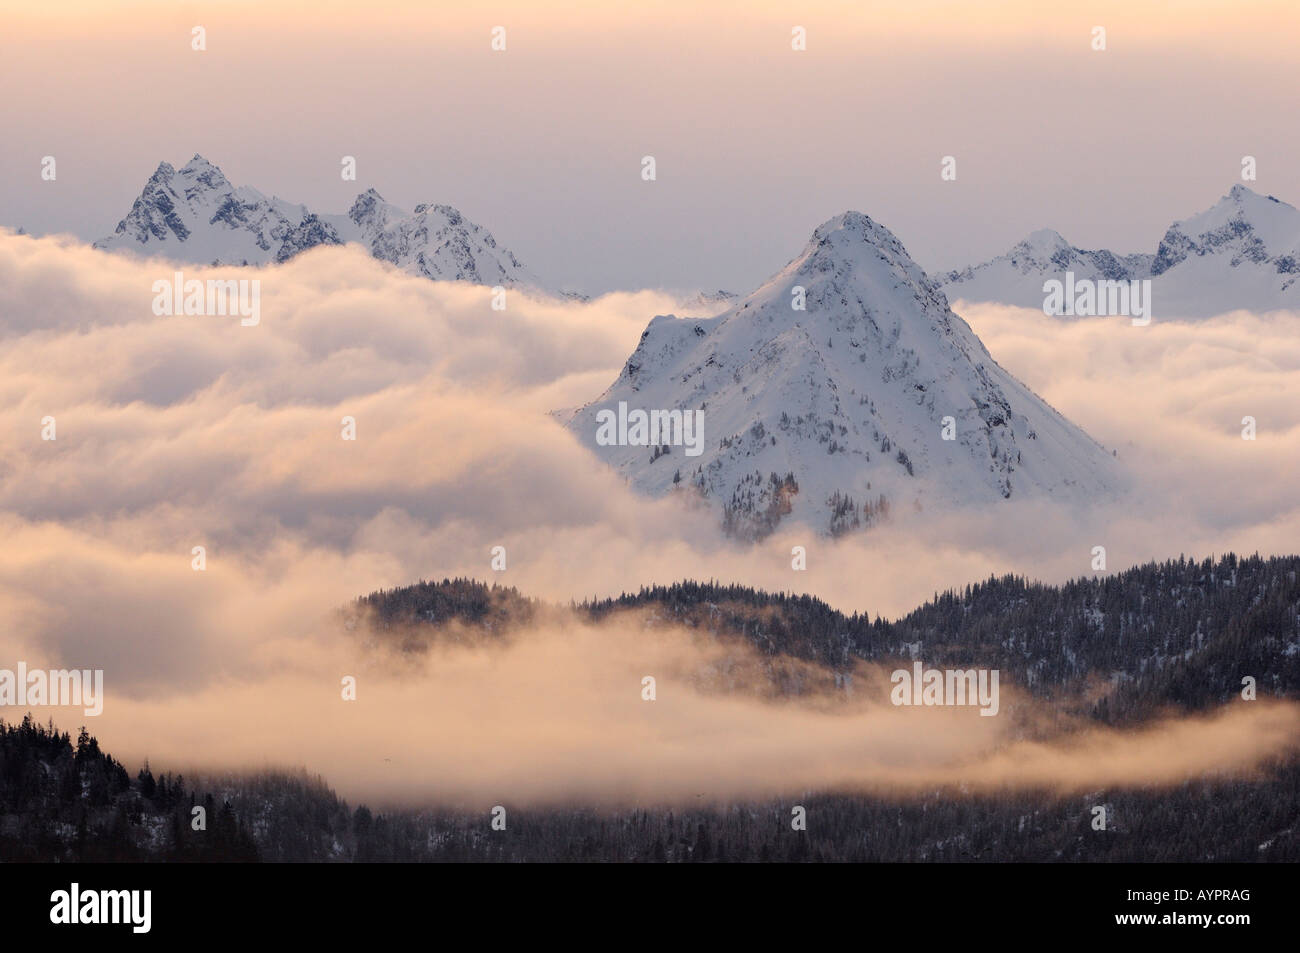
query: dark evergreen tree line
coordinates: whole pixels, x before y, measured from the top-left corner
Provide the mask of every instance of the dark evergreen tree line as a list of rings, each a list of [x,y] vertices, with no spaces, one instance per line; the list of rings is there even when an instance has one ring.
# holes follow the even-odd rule
[[[744,586],[687,581],[608,599],[593,599],[573,607],[582,619],[599,620],[619,610],[649,608],[687,628],[746,641],[775,659],[785,656],[847,672],[859,661],[909,664],[914,656],[935,667],[997,667],[1006,678],[1042,697],[1083,706],[1080,712],[1109,723],[1142,719],[1171,704],[1196,710],[1239,697],[1245,675],[1255,678],[1260,694],[1300,697],[1300,557],[1227,556],[1199,561],[1182,558],[1051,586],[1010,575],[944,592],[897,621],[839,612],[813,596],[758,591]],[[406,628],[404,647],[417,649],[438,637],[440,627],[453,620],[481,627],[497,636],[522,628],[548,608],[509,588],[458,579],[374,593],[357,603],[378,610],[378,618],[421,623],[414,632]],[[1110,686],[1100,695],[1094,690],[1099,679]]]

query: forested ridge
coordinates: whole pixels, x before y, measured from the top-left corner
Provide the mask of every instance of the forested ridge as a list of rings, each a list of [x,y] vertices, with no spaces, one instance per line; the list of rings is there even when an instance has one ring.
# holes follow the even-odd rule
[[[508,804],[507,829],[493,831],[488,809],[382,810],[349,806],[321,781],[302,772],[269,772],[193,785],[182,778],[141,768],[133,777],[83,732],[78,743],[26,718],[22,724],[0,726],[0,861],[241,862],[245,861],[376,862],[618,861],[635,862],[868,861],[964,862],[977,861],[1300,861],[1300,762],[1291,759],[1266,765],[1257,779],[1200,778],[1171,788],[1099,791],[1073,796],[1023,790],[971,795],[947,788],[908,798],[816,793],[797,800],[807,816],[807,831],[791,829],[791,799],[673,809],[536,809]],[[207,831],[191,830],[194,806],[206,807]],[[1106,807],[1107,830],[1092,829],[1093,808]]]
[[[1240,696],[1243,676],[1254,677],[1259,693],[1300,698],[1300,557],[1242,558],[1230,554],[1215,560],[1192,561],[1182,558],[1051,586],[1008,575],[939,594],[897,621],[840,612],[813,596],[762,592],[745,586],[690,581],[646,588],[611,599],[591,599],[571,607],[581,619],[600,620],[619,610],[644,610],[650,623],[666,621],[721,636],[743,639],[775,659],[785,655],[846,671],[858,660],[896,663],[921,658],[928,666],[999,668],[1004,678],[1047,698],[1090,696],[1086,715],[1110,723],[1147,717],[1166,704],[1199,710]],[[489,637],[507,636],[555,609],[510,588],[463,578],[375,592],[356,601],[357,606],[373,612],[372,626],[400,633],[402,647],[418,650],[452,622],[481,626]],[[1108,687],[1096,692],[1098,679]]]
[[[493,831],[487,807],[417,811],[350,807],[321,780],[300,770],[188,779],[140,765],[130,772],[82,728],[77,739],[27,717],[19,724],[0,724],[0,860],[262,861],[1158,861],[1300,861],[1300,758],[1273,760],[1250,778],[1201,777],[1173,787],[1103,790],[1074,795],[1018,790],[972,794],[946,788],[911,797],[811,794],[797,801],[808,813],[807,831],[793,831],[789,799],[671,809],[536,809],[508,804],[508,829]],[[527,639],[528,625],[541,619],[599,621],[625,609],[638,611],[643,625],[675,624],[754,645],[778,668],[790,657],[847,673],[859,660],[998,667],[1017,683],[1103,723],[1138,722],[1171,705],[1195,711],[1239,697],[1243,675],[1257,678],[1259,693],[1300,698],[1300,558],[1225,557],[1214,560],[1173,560],[1051,587],[1009,575],[941,594],[897,621],[840,613],[816,598],[713,583],[685,582],[562,607],[527,598],[513,589],[460,578],[371,593],[346,609],[351,621],[413,653],[442,638]],[[1092,829],[1093,807],[1107,806],[1107,830]],[[193,808],[204,807],[206,830],[192,830]]]

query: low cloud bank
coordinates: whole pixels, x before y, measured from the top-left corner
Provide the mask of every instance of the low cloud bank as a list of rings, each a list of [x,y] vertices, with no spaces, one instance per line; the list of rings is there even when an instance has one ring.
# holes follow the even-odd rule
[[[612,380],[651,316],[679,308],[663,293],[615,294],[587,303],[535,300],[511,291],[505,311],[492,311],[486,288],[424,281],[389,269],[354,249],[320,249],[275,269],[184,269],[186,276],[260,279],[260,323],[244,328],[237,317],[153,315],[151,285],[175,266],[105,255],[73,243],[0,233],[0,581],[0,663],[105,669],[108,696],[98,730],[109,749],[164,759],[208,751],[230,765],[270,760],[305,763],[348,791],[413,797],[430,788],[474,797],[506,782],[541,798],[586,781],[591,760],[610,766],[589,788],[607,793],[628,777],[652,792],[681,794],[730,751],[740,760],[716,779],[719,792],[773,784],[783,763],[811,783],[867,783],[887,763],[897,784],[949,779],[1064,783],[1090,764],[1091,779],[1202,771],[1270,750],[1291,709],[1269,705],[1169,727],[1166,735],[1105,740],[1106,750],[1025,747],[974,721],[968,748],[935,748],[891,711],[844,714],[681,694],[646,706],[624,688],[617,654],[579,664],[546,632],[492,669],[487,657],[454,658],[422,680],[387,682],[379,670],[352,708],[338,702],[339,647],[328,613],[358,594],[423,578],[464,575],[515,585],[528,595],[564,601],[688,577],[815,593],[840,608],[897,616],[942,589],[1010,571],[1053,582],[1090,572],[1093,546],[1106,546],[1109,571],[1181,553],[1292,552],[1300,532],[1300,345],[1295,316],[1235,314],[1191,325],[1099,319],[1063,324],[1030,311],[986,306],[961,309],[997,360],[1118,454],[1133,475],[1134,493],[1116,504],[1078,512],[1014,501],[974,511],[897,509],[891,523],[835,542],[793,525],[754,547],[721,538],[716,512],[636,495],[581,448],[548,414],[592,399]],[[367,768],[368,742],[392,721],[393,760]],[[501,704],[499,722],[478,704],[510,687],[534,706]],[[544,703],[558,684],[580,703],[549,710]],[[1192,752],[1158,759],[1161,736]],[[794,545],[807,547],[807,571],[790,568]],[[890,761],[906,749],[933,755],[915,764]],[[1257,440],[1242,440],[1242,417],[1256,418]],[[439,753],[441,769],[420,767],[421,751]],[[951,764],[964,751],[983,752],[962,771]],[[491,569],[494,546],[505,547],[506,571]],[[608,687],[581,693],[583,674]],[[611,716],[607,734],[582,726]],[[556,741],[537,744],[544,723]]]

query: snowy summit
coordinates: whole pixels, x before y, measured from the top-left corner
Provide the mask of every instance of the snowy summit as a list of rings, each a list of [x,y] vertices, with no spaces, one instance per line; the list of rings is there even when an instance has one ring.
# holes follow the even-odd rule
[[[1014,498],[1043,497],[1083,503],[1113,494],[1119,485],[1118,465],[1110,454],[1001,367],[891,232],[861,213],[847,211],[818,227],[801,254],[765,284],[718,316],[706,319],[653,318],[618,378],[598,400],[576,412],[567,424],[580,439],[644,493],[696,492],[719,506],[726,529],[743,538],[762,538],[787,516],[833,534],[864,528],[900,507],[944,507]],[[697,457],[670,443],[609,445],[596,437],[602,410],[627,416],[633,411],[703,410],[704,451]]]
[[[284,262],[301,252],[320,245],[362,244],[371,255],[413,274],[436,280],[468,281],[481,285],[544,287],[509,250],[499,245],[488,231],[446,205],[420,205],[411,213],[388,203],[373,188],[360,194],[346,214],[323,215],[246,186],[234,187],[218,167],[197,154],[179,170],[163,161],[112,235],[95,243],[97,249],[143,253],[194,264],[259,265]]]
[[[1271,196],[1263,196],[1238,183],[1210,209],[1168,227],[1154,254],[1117,255],[1107,250],[1089,251],[1076,248],[1056,232],[1046,229],[1035,232],[1005,254],[981,264],[945,274],[941,280],[947,293],[955,299],[977,302],[983,301],[1038,308],[1044,304],[1044,281],[1061,280],[1068,271],[1078,280],[1150,280],[1154,318],[1204,318],[1234,310],[1300,310],[1300,210]]]

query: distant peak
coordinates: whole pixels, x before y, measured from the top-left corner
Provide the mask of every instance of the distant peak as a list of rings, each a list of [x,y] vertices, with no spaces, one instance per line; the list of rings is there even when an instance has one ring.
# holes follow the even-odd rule
[[[839,313],[848,301],[915,299],[926,313],[947,312],[947,303],[937,287],[910,255],[898,238],[886,227],[861,212],[849,210],[818,225],[803,250],[778,273],[741,300],[735,300],[727,315],[770,313],[767,308],[775,303],[783,325],[799,325],[799,314],[792,310],[789,296],[794,285],[804,288],[806,310],[830,314]]]
[[[1189,218],[1174,223],[1170,228],[1194,235],[1222,227],[1231,222],[1243,221],[1257,227],[1267,222],[1286,221],[1293,224],[1296,210],[1288,204],[1268,195],[1261,194],[1238,182],[1211,207]],[[1278,239],[1285,239],[1283,235],[1274,235]],[[1289,223],[1285,228],[1293,228]]]
[[[355,223],[359,225],[373,217],[381,206],[385,204],[383,197],[373,187],[358,195],[348,213],[348,217]]]
[[[192,159],[179,170],[179,175],[188,182],[195,183],[207,188],[222,191],[229,190],[232,186],[218,167],[200,155],[196,153]]]
[[[1041,228],[1029,234],[1020,244],[1037,248],[1050,248],[1069,247],[1069,242],[1058,232],[1050,228]]]
[[[182,169],[181,172],[190,171],[199,171],[211,168],[216,168],[212,163],[200,154],[196,153]]]
[[[857,260],[861,255],[861,245],[867,245],[882,253],[887,258],[899,263],[911,263],[911,259],[903,245],[891,231],[861,212],[847,211],[826,221],[815,230],[805,253],[805,258],[823,260],[827,258]]]
[[[850,210],[833,217],[820,225],[814,232],[812,238],[812,244],[824,244],[828,243],[841,244],[862,241],[875,245],[882,245],[902,251],[902,245],[889,229],[873,220],[864,213]]]
[[[871,232],[880,227],[867,215],[857,211],[849,210],[833,217],[820,225],[814,232],[814,238],[822,238],[837,232],[843,232],[864,234]]]
[[[1256,209],[1261,210],[1267,207],[1264,203],[1270,203],[1290,208],[1290,206],[1271,195],[1262,194],[1253,190],[1245,185],[1239,183],[1232,186],[1229,192],[1219,201],[1218,206],[1229,206],[1235,209]]]

